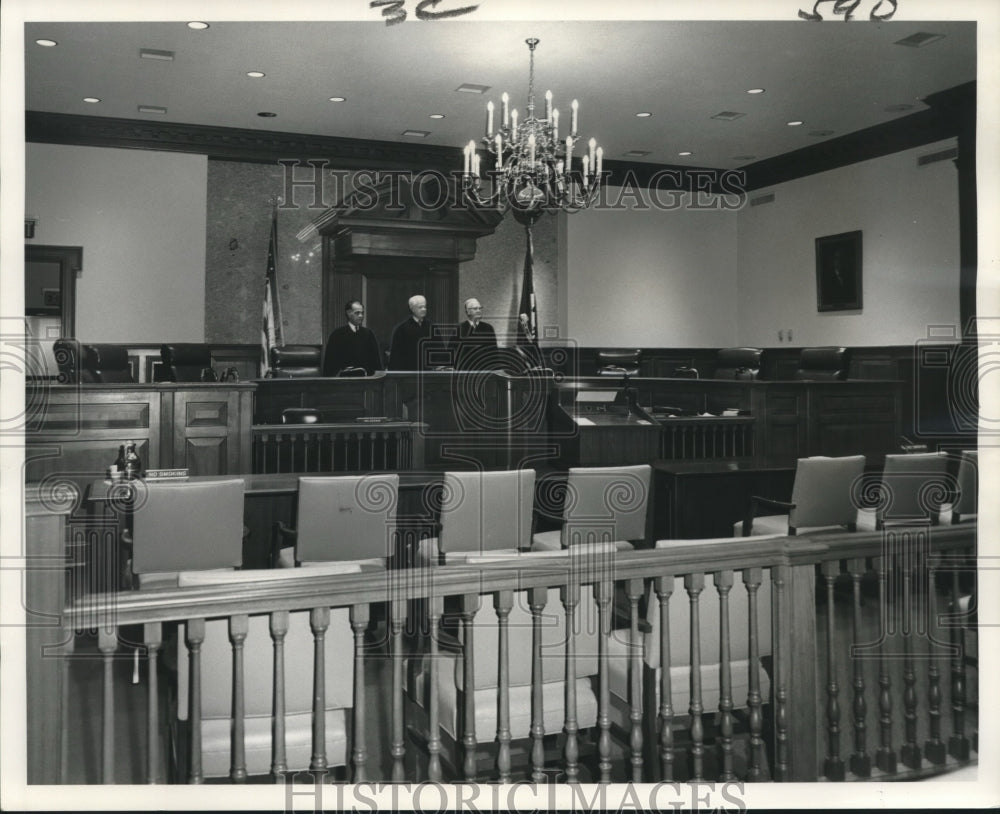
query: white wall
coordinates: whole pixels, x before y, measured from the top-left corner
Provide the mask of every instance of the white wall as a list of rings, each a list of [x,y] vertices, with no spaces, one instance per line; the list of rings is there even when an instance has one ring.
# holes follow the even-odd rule
[[[28,143],[26,147],[26,214],[39,218],[35,238],[29,244],[83,246],[83,270],[77,279],[76,336],[84,341],[129,342],[198,341],[204,340],[207,157],[188,154]]]
[[[635,347],[678,346],[727,346],[737,342],[737,212],[720,209],[694,209],[684,205],[673,210],[660,207],[619,209],[595,208],[565,216],[565,264],[560,264],[559,290],[565,297],[568,338],[582,346]],[[607,197],[615,199],[613,187]]]
[[[959,257],[957,171],[950,160],[917,167],[917,157],[955,146],[952,139],[795,180],[751,193],[751,198],[773,191],[775,202],[740,210],[738,217],[739,345],[779,346],[777,330],[792,328],[794,346],[906,344],[927,337],[928,325],[959,325]],[[814,238],[855,230],[863,231],[863,309],[859,312],[817,312]]]

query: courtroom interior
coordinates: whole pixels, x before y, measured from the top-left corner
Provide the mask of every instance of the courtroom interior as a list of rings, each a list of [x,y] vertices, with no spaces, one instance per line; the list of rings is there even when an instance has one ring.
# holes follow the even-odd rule
[[[977,550],[977,22],[957,21],[560,21],[421,20],[386,25],[378,8],[354,22],[29,22],[24,25],[25,101],[25,544],[28,557],[59,562],[25,575],[27,629],[27,783],[34,784],[457,782],[607,783],[674,781],[800,782],[926,780],[978,765]]]

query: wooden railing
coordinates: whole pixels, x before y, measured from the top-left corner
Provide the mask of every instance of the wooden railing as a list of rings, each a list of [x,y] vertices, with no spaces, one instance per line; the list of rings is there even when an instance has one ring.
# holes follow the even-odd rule
[[[423,466],[422,440],[418,435],[419,425],[408,422],[347,423],[254,425],[252,429],[252,457],[254,473],[273,474],[295,472],[310,473],[385,471],[406,471]]]
[[[693,461],[727,459],[752,459],[754,455],[754,434],[755,420],[752,416],[738,417],[690,417],[662,418],[661,423],[661,457],[668,460],[686,460]]]
[[[593,591],[599,653],[594,781],[702,779],[712,762],[720,779],[799,781],[910,777],[954,767],[975,757],[975,722],[967,717],[968,668],[959,645],[968,625],[956,617],[947,640],[935,638],[941,626],[928,600],[935,595],[933,570],[948,571],[951,606],[958,606],[960,568],[974,567],[975,526],[913,527],[885,532],[713,542],[677,541],[662,549],[618,552],[585,559],[520,557],[517,561],[417,568],[227,585],[108,595],[66,607],[62,622],[67,632],[100,614],[100,650],[105,664],[103,702],[69,698],[69,704],[88,702],[101,714],[103,783],[114,782],[115,740],[111,666],[123,626],[140,625],[149,663],[147,723],[132,730],[147,732],[148,782],[158,782],[162,730],[155,668],[167,623],[186,622],[190,670],[190,731],[199,732],[201,680],[198,633],[207,619],[229,619],[233,663],[232,780],[245,779],[242,745],[243,637],[249,616],[268,615],[274,646],[274,686],[311,679],[314,693],[312,770],[324,770],[324,643],[331,610],[347,609],[354,638],[354,696],[350,760],[351,780],[452,780],[442,765],[438,669],[427,672],[426,776],[407,777],[405,662],[439,655],[444,640],[438,626],[447,608],[458,607],[457,626],[465,645],[460,656],[465,686],[471,686],[476,670],[496,669],[499,710],[497,768],[501,777],[510,777],[509,662],[529,655],[508,652],[508,619],[515,592],[527,592],[533,630],[531,660],[540,666],[543,613],[564,613],[569,632],[564,645],[566,687],[574,686],[579,611],[584,591]],[[616,590],[624,597],[627,656],[631,666],[629,709],[624,726],[624,775],[615,768],[608,676]],[[364,696],[371,657],[363,635],[373,614],[385,616],[390,674],[384,701],[391,722],[386,739],[373,738]],[[284,676],[282,642],[288,611],[310,610],[315,654],[314,676]],[[732,645],[740,640],[749,642],[746,765],[734,764],[734,709],[744,704],[731,693]],[[492,668],[472,662],[472,610],[481,601],[496,607],[500,663]],[[660,601],[659,633],[663,667],[656,678],[643,672],[641,600],[648,585]],[[582,778],[575,691],[566,690],[560,769],[565,780]],[[767,586],[771,593],[773,665],[770,671],[772,703],[762,693],[758,597]],[[530,765],[512,776],[543,778],[547,770],[538,681],[533,679]],[[703,726],[702,665],[717,663],[719,672],[718,738],[710,745]],[[690,706],[681,744],[676,725],[685,712],[671,707],[671,659],[690,666]],[[699,617],[699,596],[710,581],[718,591],[718,652],[702,650],[708,630]],[[465,777],[475,777],[476,738],[467,707],[454,768]],[[670,617],[686,600],[674,589],[680,577],[691,609],[686,658],[670,635]],[[373,776],[369,747],[382,742],[392,763],[387,777]],[[866,638],[861,625],[862,603],[879,603],[878,636]],[[850,588],[850,626],[834,624],[841,617],[837,586],[846,580]],[[178,782],[200,782],[198,735],[190,741],[190,772]],[[429,636],[404,636],[407,616],[424,614]],[[842,707],[848,708],[853,731],[851,755],[842,752]],[[746,618],[730,618],[730,599],[746,591]],[[660,705],[642,704],[651,680],[660,682]],[[282,732],[283,693],[275,692],[273,725]],[[545,607],[546,589],[560,588],[562,608]],[[878,747],[868,736],[868,723],[877,709]],[[816,602],[817,565],[826,601]],[[849,705],[840,692],[849,682],[854,696]],[[949,665],[951,682],[942,681],[941,661]],[[819,685],[827,702],[817,709]],[[866,676],[878,668],[878,686]],[[922,702],[916,684],[928,688]],[[275,771],[284,765],[276,750]],[[893,678],[902,662],[901,683]]]

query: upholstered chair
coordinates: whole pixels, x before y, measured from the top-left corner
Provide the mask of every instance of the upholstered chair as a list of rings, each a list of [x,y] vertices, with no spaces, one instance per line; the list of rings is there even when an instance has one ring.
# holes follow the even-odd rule
[[[745,518],[734,525],[734,533],[744,536],[774,534],[791,535],[832,531],[856,531],[859,506],[863,486],[862,481],[866,460],[864,455],[838,457],[820,456],[798,459],[790,502],[780,501],[761,496],[753,496]],[[760,509],[778,509],[782,513],[757,516]]]
[[[87,373],[93,382],[104,383],[130,383],[134,381],[129,363],[127,348],[121,345],[107,344],[88,344],[83,346],[83,352]]]
[[[847,348],[841,347],[816,347],[801,349],[797,370],[794,375],[795,380],[828,381],[846,380],[848,376],[849,362],[849,356]]]
[[[315,377],[321,375],[321,362],[322,348],[318,345],[309,345],[298,344],[271,347],[269,356],[270,366],[270,376],[276,378],[305,377]]]
[[[755,379],[759,378],[763,350],[758,348],[725,348],[718,351],[715,370],[713,375],[713,379]]]
[[[194,343],[171,343],[161,345],[161,354],[162,370],[160,374],[161,380],[175,382],[199,382],[204,380],[204,372],[212,369],[212,360],[210,348],[206,344]]]
[[[937,525],[948,497],[954,489],[955,479],[947,474],[948,456],[944,451],[913,454],[886,454],[880,481],[869,490],[875,499],[876,505],[872,508],[862,508],[858,514],[858,527],[864,530],[879,530],[887,525],[902,525],[926,522]]]
[[[635,350],[602,350],[597,352],[598,364],[598,375],[605,376],[620,376],[624,375],[639,376],[642,352],[640,348]]]

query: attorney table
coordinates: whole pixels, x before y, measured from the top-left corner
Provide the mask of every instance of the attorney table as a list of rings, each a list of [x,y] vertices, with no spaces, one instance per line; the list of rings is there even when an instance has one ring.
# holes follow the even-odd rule
[[[742,519],[753,495],[760,495],[780,500],[789,500],[795,473],[795,466],[773,466],[734,461],[681,462],[666,460],[653,461],[652,495],[654,535],[656,539],[691,539],[733,536],[733,524]]]

